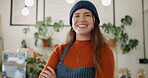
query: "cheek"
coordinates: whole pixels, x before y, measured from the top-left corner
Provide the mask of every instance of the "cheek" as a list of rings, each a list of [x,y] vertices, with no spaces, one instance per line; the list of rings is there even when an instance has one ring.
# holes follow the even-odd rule
[[[73,25],[79,20],[74,19],[72,19],[72,25]]]
[[[75,21],[76,20],[72,19],[72,27],[75,31]]]
[[[94,22],[93,19],[89,19],[87,20],[91,26],[94,26]]]
[[[75,24],[75,20],[73,18],[72,20],[72,26],[76,25]]]
[[[88,20],[90,25],[90,29],[91,31],[94,27],[94,23],[93,19],[89,19],[91,20]]]

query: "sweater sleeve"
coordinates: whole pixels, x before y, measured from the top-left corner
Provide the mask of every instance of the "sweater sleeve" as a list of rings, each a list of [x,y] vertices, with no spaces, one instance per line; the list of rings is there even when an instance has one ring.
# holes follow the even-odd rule
[[[44,68],[46,71],[47,67],[48,66],[49,66],[55,70],[59,60],[58,48],[60,47],[57,47],[51,54],[48,59]]]
[[[49,66],[55,70],[56,70],[56,68],[58,64],[59,60],[60,62],[60,58],[62,54],[62,53],[64,50],[66,45],[61,45],[57,47],[56,47],[52,53],[51,54],[47,61],[45,66],[43,70],[48,70],[47,67]],[[40,78],[41,74],[40,74],[38,78]]]
[[[114,57],[113,53],[110,48],[106,47],[102,49],[100,55],[100,62],[101,68],[102,70],[100,74],[98,72],[99,75],[100,76],[96,78],[114,78]]]
[[[49,66],[53,68],[55,71],[58,64],[59,60],[60,62],[60,58],[62,54],[62,53],[67,45],[65,44],[62,45],[60,45],[53,50],[55,51],[53,51],[48,59],[46,64],[44,68],[46,71],[47,67],[48,66]]]

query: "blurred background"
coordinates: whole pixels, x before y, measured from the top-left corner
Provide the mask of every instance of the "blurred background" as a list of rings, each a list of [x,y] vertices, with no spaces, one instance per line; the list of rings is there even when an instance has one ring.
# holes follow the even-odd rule
[[[5,73],[2,73],[2,65],[6,67],[7,66],[23,66],[28,68],[23,71],[27,71],[27,75],[22,77],[23,78],[25,77],[36,78],[36,76],[32,76],[33,73],[38,74],[42,68],[38,67],[34,68],[30,66],[33,65],[37,62],[42,62],[42,64],[38,64],[39,66],[42,65],[44,66],[44,62],[46,62],[50,54],[54,49],[58,45],[65,43],[66,34],[70,28],[69,23],[69,12],[74,3],[79,0],[0,0],[0,59],[0,63],[1,67],[0,76]],[[114,26],[120,28],[124,25],[126,27],[123,30],[127,35],[123,36],[119,34],[118,38],[122,38],[127,41],[122,44],[120,40],[116,40],[116,42],[113,46],[111,43],[111,49],[113,50],[115,58],[115,78],[124,78],[123,75],[129,76],[126,78],[148,78],[148,35],[146,35],[148,27],[148,0],[88,0],[93,2],[97,8],[101,22],[100,26],[102,31],[107,39],[109,41],[116,38],[116,36],[112,34],[110,30],[107,31],[111,33],[106,33],[106,28],[110,28],[110,26]],[[21,51],[26,52],[27,56],[24,55],[28,61],[23,63],[17,61],[24,61],[19,57],[15,56],[8,56],[7,53],[12,53],[17,54]],[[134,42],[126,46],[126,48],[120,45],[126,45],[132,38]],[[4,61],[4,56],[15,60]],[[47,39],[48,44],[44,44],[42,40]],[[38,61],[34,62],[32,61],[38,59]],[[40,28],[44,29],[40,32]],[[121,19],[125,19],[122,22]],[[129,24],[125,24],[125,22],[128,23]],[[115,33],[120,33],[119,31]],[[107,24],[107,26],[104,25]],[[117,30],[119,29],[114,29]],[[17,76],[20,77],[22,76]],[[128,39],[127,36],[128,35]]]

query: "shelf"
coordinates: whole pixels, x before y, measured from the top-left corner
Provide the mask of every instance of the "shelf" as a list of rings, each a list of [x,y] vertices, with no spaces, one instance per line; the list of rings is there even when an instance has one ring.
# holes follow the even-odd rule
[[[27,66],[24,64],[20,64],[9,62],[3,63],[5,65],[10,65],[21,66]]]
[[[54,49],[56,47],[44,47],[42,48],[49,49]]]
[[[114,47],[110,47],[112,50],[116,50],[118,48]]]

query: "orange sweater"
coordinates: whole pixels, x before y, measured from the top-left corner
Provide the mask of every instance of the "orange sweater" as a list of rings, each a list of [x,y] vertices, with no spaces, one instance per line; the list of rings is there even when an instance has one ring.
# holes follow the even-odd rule
[[[77,40],[71,47],[69,51],[65,57],[64,61],[63,62],[64,64],[73,69],[75,69],[79,67],[94,67],[93,60],[93,51],[92,53],[93,47],[88,45],[90,45],[90,40],[83,41],[79,41]],[[101,51],[99,55],[97,56],[101,58],[100,63],[101,61],[101,66],[102,72],[99,78],[113,78],[114,76],[114,56],[112,52],[109,47],[104,47]],[[58,46],[52,53],[49,58],[44,69],[47,70],[47,66],[51,66],[52,68],[56,70],[57,65],[59,61],[63,51],[65,50],[68,45],[69,44],[65,44]],[[79,57],[79,61],[77,64],[77,60]]]

